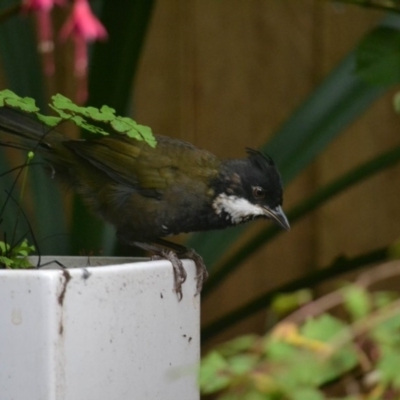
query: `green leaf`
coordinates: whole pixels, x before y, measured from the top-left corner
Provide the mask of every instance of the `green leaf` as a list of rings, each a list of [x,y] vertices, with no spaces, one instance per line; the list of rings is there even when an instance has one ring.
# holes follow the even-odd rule
[[[137,140],[145,140],[151,147],[155,147],[156,141],[152,133],[151,128],[138,124],[130,118],[115,115],[115,110],[107,106],[102,106],[101,109],[92,106],[86,107],[82,107],[75,104],[69,99],[62,95],[58,94],[52,97],[52,102],[49,106],[59,114],[60,118],[51,118],[38,115],[39,119],[48,124],[55,124],[62,119],[73,122],[79,127],[92,133],[107,135],[111,133],[97,125],[92,124],[89,120],[110,124],[111,128],[118,133],[126,135]]]
[[[20,109],[21,110],[27,112],[32,112],[39,111],[39,107],[36,107],[35,100],[31,98],[27,97],[24,98],[14,99],[6,99],[5,102],[8,106]]]
[[[229,366],[228,371],[233,375],[237,375],[250,374],[254,370],[255,370],[257,365],[259,361],[259,356],[255,354],[238,354],[229,358]]]
[[[230,356],[246,351],[250,350],[256,344],[258,340],[260,340],[259,336],[255,335],[249,335],[240,336],[221,345],[218,348],[219,353],[226,357]]]
[[[83,110],[85,116],[89,117],[96,121],[109,123],[117,117],[113,114],[115,113],[110,112],[111,108],[103,106],[101,109],[100,109],[93,107],[88,107]]]
[[[15,258],[11,267],[9,268],[16,269],[28,269],[33,267],[29,260],[25,258],[21,257],[22,258]]]
[[[214,351],[204,357],[200,366],[199,377],[199,385],[201,390],[203,394],[213,393],[228,387],[232,379],[226,372],[229,366],[228,362],[218,352]]]
[[[18,96],[12,91],[8,89],[5,89],[0,91],[0,106],[5,106],[7,101],[8,100],[12,99],[16,100],[20,98],[19,96]]]
[[[69,120],[71,118],[71,114],[68,113],[63,110],[63,109],[55,107],[53,104],[49,104],[50,109],[51,108],[58,113],[63,120]]]
[[[62,118],[53,116],[46,116],[42,114],[38,113],[36,113],[37,118],[48,126],[53,127],[57,126],[62,120]]]
[[[278,364],[276,368],[271,368],[275,380],[279,382],[280,386],[291,391],[299,387],[310,386],[316,387],[337,378],[354,367],[358,364],[357,352],[349,345],[339,349],[335,349],[331,346],[329,346],[328,339],[335,337],[338,333],[342,331],[344,324],[336,319],[328,315],[324,315],[310,322],[306,322],[300,330],[301,335],[297,340],[302,339],[303,345],[299,344],[291,344],[277,340],[272,340],[268,343],[267,354],[268,361]],[[326,352],[322,353],[319,349],[326,343]],[[314,341],[321,343],[318,347]]]
[[[133,128],[136,128],[136,123],[134,123],[134,121],[127,118],[122,117],[118,117],[111,121],[111,127],[116,131],[120,133],[124,133],[130,130],[135,130],[136,134],[137,137],[138,135],[137,131]]]
[[[301,328],[301,333],[306,337],[312,339],[323,341],[327,341],[332,338],[341,333],[347,328],[346,324],[338,319],[328,314],[324,314],[317,318],[311,318],[307,320]]]
[[[272,361],[284,361],[288,360],[293,359],[298,352],[298,350],[291,345],[287,343],[280,341],[281,340],[267,339],[265,345],[265,350],[267,354],[268,359]]]
[[[0,106],[7,106],[19,109],[26,112],[34,112],[39,111],[39,108],[37,107],[33,98],[27,97],[22,98],[10,90],[6,89],[1,91],[0,92]]]
[[[377,370],[381,373],[381,381],[387,385],[392,385],[396,388],[400,388],[400,373],[399,375],[400,367],[400,354],[398,348],[395,352],[392,348],[388,351],[384,351],[382,355],[376,366]]]
[[[8,99],[20,99],[20,96],[19,96],[15,93],[9,89],[5,89],[0,91],[0,100],[3,101],[7,100]]]
[[[9,258],[4,256],[0,256],[0,267],[2,263],[3,264],[4,264],[6,268],[10,268],[12,266],[13,262],[14,261]]]
[[[292,391],[301,386],[312,386],[316,387],[324,382],[326,363],[322,363],[320,358],[310,352],[303,349],[296,349],[296,354],[292,357],[282,361],[285,363],[277,364],[281,367],[276,370],[282,372],[275,372],[274,375],[275,380],[284,388],[288,391]]]
[[[305,289],[301,289],[303,290],[296,291],[292,293],[282,293],[277,295],[274,299],[271,305],[271,309],[279,316],[285,315],[312,300],[312,294],[311,290]]]
[[[0,254],[4,254],[10,250],[10,246],[9,244],[4,242],[5,241],[0,241]]]
[[[320,367],[320,371],[315,373],[321,378],[321,383],[329,381],[336,378],[345,372],[355,367],[358,363],[358,359],[357,354],[351,343],[347,344],[336,350]],[[325,343],[341,334],[347,332],[348,328],[346,324],[338,319],[328,314],[324,314],[317,318],[309,320],[301,327],[300,332],[307,338],[325,342]]]
[[[116,110],[106,105],[104,105],[101,107],[101,111],[104,116],[108,116],[108,119],[111,120],[115,118],[115,114]]]
[[[138,124],[137,124],[136,128],[145,141],[152,147],[155,148],[155,147],[157,143],[156,139],[154,136],[150,127]],[[129,132],[127,132],[127,135],[130,136]]]
[[[369,314],[371,310],[371,300],[369,295],[365,288],[355,285],[351,285],[343,289],[344,305],[347,310],[355,320],[361,319]]]
[[[290,399],[293,400],[323,400],[326,398],[325,397],[321,392],[316,389],[312,388],[308,387],[310,388],[297,388],[290,393]]]
[[[6,268],[15,269],[27,268],[31,268],[32,266],[27,257],[30,254],[35,250],[34,246],[28,244],[27,239],[24,239],[21,243],[12,247],[0,240],[0,254],[7,254],[7,256],[0,256],[0,264],[4,264]]]
[[[22,110],[28,112],[35,112],[39,120],[50,126],[55,126],[63,120],[72,121],[79,127],[93,133],[105,135],[109,135],[109,133],[99,126],[89,122],[88,119],[99,122],[110,123],[112,128],[118,132],[129,136],[138,140],[145,140],[154,148],[156,141],[152,134],[151,128],[138,124],[133,120],[129,118],[116,116],[114,114],[115,110],[107,106],[103,106],[101,110],[94,107],[82,107],[75,104],[69,99],[60,94],[52,96],[53,103],[48,105],[60,115],[60,117],[54,117],[46,116],[37,112],[39,110],[35,105],[34,99],[28,98],[21,98],[10,90],[0,91],[0,99],[5,104]]]
[[[381,26],[375,29],[364,38],[356,50],[356,71],[359,76],[369,83],[377,85],[390,85],[400,83],[400,31],[394,28]]]
[[[52,101],[53,109],[58,110],[64,111],[65,113],[65,110],[69,111],[73,111],[73,113],[78,112],[79,112],[81,108],[70,100],[70,99],[58,93],[58,94],[52,96]],[[65,114],[69,115],[69,112]]]
[[[400,328],[400,314],[396,314],[387,319],[386,319],[372,329],[371,336],[379,343],[384,345],[395,346],[400,346],[400,334],[399,336]]]
[[[243,392],[237,393],[232,390],[225,394],[219,395],[217,400],[281,400],[281,398],[276,396],[263,393],[260,393],[259,391],[252,389],[248,388]]]
[[[392,292],[388,291],[378,291],[373,293],[372,294],[372,299],[373,303],[376,308],[381,308],[386,306],[393,302],[394,300],[398,298],[399,294],[397,292],[393,291]]]
[[[77,115],[76,115],[68,119],[73,122],[79,127],[92,133],[107,135],[110,134],[101,128],[89,123],[86,119],[81,116]]]

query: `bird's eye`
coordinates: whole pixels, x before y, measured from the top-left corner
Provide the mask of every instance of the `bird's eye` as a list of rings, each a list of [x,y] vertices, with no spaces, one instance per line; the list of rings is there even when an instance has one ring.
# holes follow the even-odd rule
[[[253,194],[254,198],[259,199],[261,199],[265,197],[265,190],[262,188],[258,186],[254,187],[253,188]]]

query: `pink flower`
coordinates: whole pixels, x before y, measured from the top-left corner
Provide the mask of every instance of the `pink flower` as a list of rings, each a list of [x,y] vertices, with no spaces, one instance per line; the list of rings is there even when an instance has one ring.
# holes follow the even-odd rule
[[[107,31],[97,18],[92,12],[87,0],[75,0],[70,18],[66,22],[61,30],[60,35],[63,39],[71,35],[75,38],[82,38],[86,41],[103,40],[107,38]]]
[[[71,15],[62,28],[60,32],[60,36],[63,40],[71,35],[75,43],[75,59],[74,64],[75,74],[80,81],[77,97],[78,97],[77,101],[81,103],[85,101],[87,97],[87,70],[88,62],[87,43],[96,40],[103,40],[107,38],[107,31],[98,19],[92,12],[87,0],[75,0]]]

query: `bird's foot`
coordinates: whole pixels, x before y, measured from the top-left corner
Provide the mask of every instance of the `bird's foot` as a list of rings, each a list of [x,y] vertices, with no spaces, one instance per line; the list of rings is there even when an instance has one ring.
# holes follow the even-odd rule
[[[133,242],[132,244],[149,252],[152,253],[151,259],[157,259],[164,258],[171,262],[174,273],[174,289],[177,294],[179,302],[182,298],[182,284],[185,282],[187,275],[180,258],[187,258],[194,261],[196,268],[196,291],[195,295],[199,295],[202,289],[204,283],[208,277],[208,273],[203,259],[195,250],[161,239],[157,239],[155,243]]]
[[[183,296],[182,291],[182,285],[186,280],[187,274],[183,266],[182,261],[178,257],[175,251],[162,247],[158,245],[154,244],[139,242],[133,242],[133,246],[134,245],[146,251],[153,253],[151,257],[152,260],[166,259],[171,262],[173,268],[174,278],[174,290],[177,294],[178,300],[181,300]]]
[[[173,268],[174,276],[174,289],[177,294],[179,302],[183,298],[182,290],[182,285],[186,280],[187,274],[183,266],[182,262],[174,251],[170,250],[163,249],[161,255],[164,258],[171,262]]]
[[[180,258],[188,258],[194,261],[196,268],[196,291],[195,295],[200,294],[204,283],[208,277],[208,272],[206,266],[202,257],[193,249],[162,239],[157,239],[156,243],[160,245],[174,250],[176,255],[177,253]]]
[[[209,274],[208,273],[206,266],[202,257],[196,252],[192,249],[187,249],[187,251],[182,255],[192,260],[195,264],[196,268],[196,291],[195,295],[199,295],[202,289],[204,283],[207,279]]]

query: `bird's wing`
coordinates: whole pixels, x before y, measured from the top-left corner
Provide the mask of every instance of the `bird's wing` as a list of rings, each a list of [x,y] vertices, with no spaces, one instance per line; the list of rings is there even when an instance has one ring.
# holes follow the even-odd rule
[[[117,140],[111,140],[107,137],[101,139],[68,141],[63,144],[83,161],[89,163],[89,168],[93,170],[98,170],[104,173],[113,181],[126,185],[135,186],[139,183],[136,174],[137,166],[137,160],[141,152],[140,146],[134,144],[127,146],[124,142]]]
[[[84,160],[90,163],[92,167],[103,172],[114,182],[141,190],[147,190],[162,191],[167,188],[176,180],[178,175],[182,178],[189,176],[195,179],[204,179],[216,175],[218,161],[216,157],[205,151],[197,149],[190,144],[161,136],[157,137],[157,147],[153,148],[143,142],[119,136],[107,136],[99,139],[64,142],[64,145]]]

